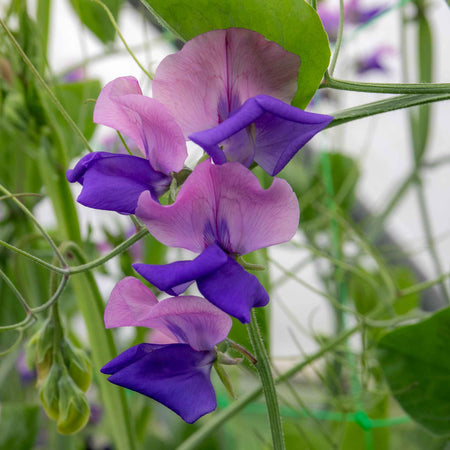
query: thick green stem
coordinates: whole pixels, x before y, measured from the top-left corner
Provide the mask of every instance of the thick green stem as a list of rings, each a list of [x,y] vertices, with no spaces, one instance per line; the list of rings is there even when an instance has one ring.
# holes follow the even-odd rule
[[[51,0],[38,0],[36,15],[37,22],[39,25],[40,39],[42,46],[43,57],[45,61],[47,57],[48,44],[49,38],[50,13],[51,7]]]
[[[247,326],[250,339],[253,346],[257,361],[255,367],[260,377],[266,401],[272,437],[273,447],[276,450],[281,450],[285,448],[281,418],[276,390],[274,380],[272,374],[268,355],[258,327],[255,313],[252,310],[252,320]]]
[[[330,77],[327,73],[325,76],[324,81],[319,88],[330,88],[340,90],[371,93],[392,94],[450,94],[450,83],[365,83],[341,80]]]

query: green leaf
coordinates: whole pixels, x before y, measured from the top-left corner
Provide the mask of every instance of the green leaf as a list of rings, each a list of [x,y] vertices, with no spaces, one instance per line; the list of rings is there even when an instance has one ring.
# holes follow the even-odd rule
[[[115,34],[115,30],[110,21],[104,9],[99,5],[90,0],[70,0],[73,8],[82,23],[88,28],[105,44],[114,40]],[[117,19],[122,2],[122,0],[103,0],[103,2],[111,12],[115,19]]]
[[[450,434],[450,354],[448,344],[450,340],[450,306],[436,313],[429,318],[416,324],[401,327],[385,335],[379,342],[378,358],[390,387],[392,393],[405,411],[416,421],[435,434],[442,435]]]
[[[318,15],[308,4],[301,0],[245,0],[198,0],[194,2],[188,2],[181,0],[143,0],[151,11],[161,22],[165,26],[182,39],[187,41],[199,34],[215,29],[234,27],[240,27],[250,29],[261,33],[268,39],[276,42],[287,50],[300,56],[301,64],[298,81],[298,92],[292,103],[295,106],[303,108],[307,105],[317,89],[319,84],[328,65],[330,54],[328,39]]]
[[[0,448],[11,450],[25,450],[35,448],[34,445],[39,429],[39,407],[36,405],[31,405],[16,403],[2,403],[0,413]]]

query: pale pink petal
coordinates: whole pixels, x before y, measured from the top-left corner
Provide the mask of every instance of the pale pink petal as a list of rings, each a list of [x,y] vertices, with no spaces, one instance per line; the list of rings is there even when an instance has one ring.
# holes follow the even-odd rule
[[[183,168],[187,153],[184,136],[180,128],[165,106],[156,100],[143,95],[136,79],[132,77],[123,77],[114,80],[106,85],[99,95],[94,112],[94,122],[114,128],[133,140],[149,161],[154,170],[167,174],[173,171],[178,172]]]
[[[159,303],[152,291],[139,280],[133,277],[126,277],[118,282],[112,291],[104,312],[104,320],[106,328],[111,328],[127,326],[144,326],[145,321],[153,306]]]
[[[215,242],[230,253],[245,254],[258,249],[290,240],[297,230],[299,218],[298,200],[286,180],[275,179],[269,189],[265,190],[261,187],[257,178],[252,172],[240,164],[232,162],[221,165],[212,165],[208,159],[198,165],[181,188],[175,203],[167,206],[161,205],[152,199],[150,193],[144,192],[139,198],[136,213],[144,222],[154,237],[166,245],[174,247],[181,247],[198,253]]]
[[[179,343],[186,343],[196,350],[200,351],[205,350],[209,350],[222,341],[227,337],[232,325],[232,321],[229,316],[204,298],[191,296],[181,296],[164,299],[152,308],[150,313],[147,317],[148,326],[162,330],[167,329],[177,338]]]
[[[147,342],[153,344],[158,344],[163,345],[175,343],[179,343],[178,339],[168,330],[164,330],[164,332],[161,331],[156,329],[149,330]]]
[[[285,50],[277,44],[267,40],[260,34],[250,30],[238,28],[231,28],[224,30],[214,30],[196,37],[187,42],[181,51],[165,58],[157,69],[152,86],[154,98],[166,105],[181,127],[186,137],[190,134],[216,126],[224,120],[246,100],[256,95],[265,94],[289,103],[295,94],[297,87],[297,79],[300,63],[299,57]]]

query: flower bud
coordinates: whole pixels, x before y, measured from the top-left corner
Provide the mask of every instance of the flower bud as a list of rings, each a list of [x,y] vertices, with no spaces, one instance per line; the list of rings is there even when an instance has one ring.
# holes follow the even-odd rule
[[[88,422],[90,414],[89,404],[86,396],[77,386],[70,376],[64,375],[59,381],[58,385],[59,391],[59,416],[57,420],[57,431],[63,434],[72,434],[82,429]]]
[[[34,334],[29,343],[29,348],[34,350],[37,374],[38,376],[38,385],[40,385],[47,376],[52,365],[53,356],[54,334],[54,323],[49,319],[47,319],[39,330]]]
[[[63,357],[70,376],[78,387],[85,393],[91,383],[92,375],[92,366],[87,356],[83,350],[74,346],[70,341],[64,339],[62,346]]]
[[[41,401],[45,411],[50,418],[54,420],[57,420],[59,416],[59,394],[58,383],[63,373],[63,370],[59,364],[56,363],[52,365],[47,377],[43,380],[40,389],[39,393]]]

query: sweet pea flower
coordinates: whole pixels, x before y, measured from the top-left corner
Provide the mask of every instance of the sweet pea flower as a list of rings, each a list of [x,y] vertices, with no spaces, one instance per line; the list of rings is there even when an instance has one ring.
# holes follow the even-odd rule
[[[277,44],[267,40],[261,34],[246,29],[231,28],[223,30],[214,30],[195,37],[186,43],[181,51],[166,57],[157,68],[152,86],[153,97],[166,106],[182,129],[185,136],[201,146],[213,159],[216,164],[222,164],[228,161],[236,161],[248,167],[255,160],[268,174],[274,175],[281,171],[298,150],[331,121],[332,117],[303,111],[289,105],[296,92],[300,60],[298,56],[287,51]]]
[[[389,72],[384,62],[385,56],[394,52],[393,48],[386,46],[381,46],[367,56],[361,58],[356,61],[356,68],[358,74],[362,74],[371,71],[378,71],[384,73]]]
[[[164,206],[155,201],[148,192],[144,192],[139,199],[136,214],[144,223],[155,238],[167,246],[183,248],[201,254],[192,261],[180,261],[165,265],[134,264],[133,268],[155,286],[171,295],[179,295],[195,280],[202,295],[216,306],[245,323],[250,322],[250,308],[265,306],[269,300],[268,294],[255,276],[249,273],[236,261],[236,257],[266,247],[290,240],[297,230],[299,218],[298,200],[286,180],[275,179],[267,190],[262,189],[256,176],[248,169],[236,161],[214,166],[209,159],[198,165],[183,184],[173,204]]]
[[[143,154],[144,158],[138,156],[105,152],[93,152],[83,157],[73,169],[67,171],[68,182],[79,182],[83,188],[77,200],[83,205],[98,209],[111,210],[124,214],[133,214],[140,194],[144,191],[149,191],[156,200],[169,188],[171,180],[170,173],[182,170],[187,154],[186,143],[181,129],[165,107],[156,100],[143,95],[137,80],[133,77],[121,77],[110,82],[102,90],[97,100],[94,112],[94,122],[114,128],[132,140]]]
[[[102,373],[109,374],[108,381],[143,394],[163,404],[172,410],[188,423],[192,423],[202,416],[214,410],[217,404],[214,389],[210,379],[211,368],[216,358],[214,347],[228,336],[232,323],[230,317],[203,298],[191,296],[167,298],[159,302],[151,291],[135,277],[126,277],[117,284],[113,290],[105,310],[105,328],[132,326],[153,328],[165,336],[165,343],[143,343],[132,347],[120,354],[101,369]]]

